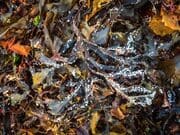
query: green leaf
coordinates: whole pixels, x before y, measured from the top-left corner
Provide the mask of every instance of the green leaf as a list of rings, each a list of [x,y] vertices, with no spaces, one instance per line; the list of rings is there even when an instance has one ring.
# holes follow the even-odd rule
[[[15,54],[13,58],[13,61],[15,65],[16,65],[20,64],[21,58],[19,55]]]
[[[36,27],[37,26],[39,25],[40,21],[41,20],[40,15],[38,15],[34,18],[33,23]]]

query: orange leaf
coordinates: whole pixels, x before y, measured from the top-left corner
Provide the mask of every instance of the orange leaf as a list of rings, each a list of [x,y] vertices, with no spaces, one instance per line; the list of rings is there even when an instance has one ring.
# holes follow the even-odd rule
[[[21,45],[17,43],[15,44],[8,49],[20,55],[26,56],[27,57],[28,56],[31,49],[29,46],[25,45]]]
[[[14,44],[15,40],[15,38],[13,38],[8,41],[0,41],[0,45],[4,48],[8,48]]]
[[[20,55],[26,56],[26,58],[29,54],[31,49],[30,47],[26,45],[22,45],[18,43],[15,43],[14,45],[15,39],[16,38],[13,38],[8,41],[0,41],[0,45],[4,48],[8,48],[7,49],[16,53]]]
[[[118,108],[112,109],[111,110],[111,115],[115,117],[120,120],[124,119],[125,117],[125,116],[119,107]]]

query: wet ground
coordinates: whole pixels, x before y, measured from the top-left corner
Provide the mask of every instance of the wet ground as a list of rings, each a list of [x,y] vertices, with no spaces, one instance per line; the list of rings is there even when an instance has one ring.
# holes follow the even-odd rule
[[[0,0],[0,107],[0,130],[2,135],[22,135],[26,134],[31,135],[76,135],[100,134],[107,135],[172,135],[178,135],[180,131],[179,127],[180,101],[179,102],[180,92],[179,85],[180,77],[179,16],[179,2],[174,0],[122,0],[83,0],[79,1],[73,0],[30,0],[12,0],[4,1]]]

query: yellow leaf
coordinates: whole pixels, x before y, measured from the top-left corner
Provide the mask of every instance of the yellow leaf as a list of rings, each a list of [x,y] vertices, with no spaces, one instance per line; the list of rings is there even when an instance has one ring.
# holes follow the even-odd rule
[[[101,10],[103,6],[111,2],[113,0],[93,0],[92,9],[92,10],[91,14],[88,15],[86,19],[87,19],[87,21],[99,11]],[[88,0],[88,8],[90,8],[91,2],[91,0]]]
[[[161,10],[162,21],[165,25],[166,26],[174,30],[180,30],[180,23],[179,25],[180,19],[180,7],[179,5],[177,9],[176,10],[178,11],[172,12],[168,12],[162,9]]]
[[[157,35],[162,36],[162,37],[172,33],[174,31],[172,29],[164,25],[163,21],[162,23],[162,18],[158,16],[154,16],[151,21],[150,20],[149,26],[153,32]]]
[[[39,72],[37,74],[36,72],[33,76],[33,84],[34,86],[38,85],[44,80],[45,76],[41,74],[43,73]]]
[[[98,122],[100,118],[100,116],[98,112],[96,112],[92,114],[92,116],[90,126],[92,134],[96,135],[94,134],[96,134],[96,127]]]
[[[153,17],[149,24],[149,26],[155,34],[156,34],[163,37],[164,36],[170,34],[175,30],[180,30],[180,23],[179,25],[180,19],[180,7],[179,5],[175,5],[175,8],[172,10],[167,10],[162,6],[160,13],[160,16],[157,16],[157,15]],[[169,4],[170,6],[170,3]]]
[[[40,84],[41,84],[48,74],[50,70],[48,69],[44,69],[42,72],[38,72],[34,74],[33,75],[32,80],[33,78],[33,87],[35,87]]]
[[[42,93],[42,87],[38,87],[37,90],[37,91],[39,94]]]

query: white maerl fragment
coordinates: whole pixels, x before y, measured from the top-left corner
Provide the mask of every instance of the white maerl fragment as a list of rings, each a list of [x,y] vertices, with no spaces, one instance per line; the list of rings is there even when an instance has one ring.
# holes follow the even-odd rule
[[[131,97],[131,102],[132,100],[135,105],[139,105],[144,106],[151,105],[153,100],[156,93],[156,91],[152,92],[151,94],[143,95],[142,95]]]

